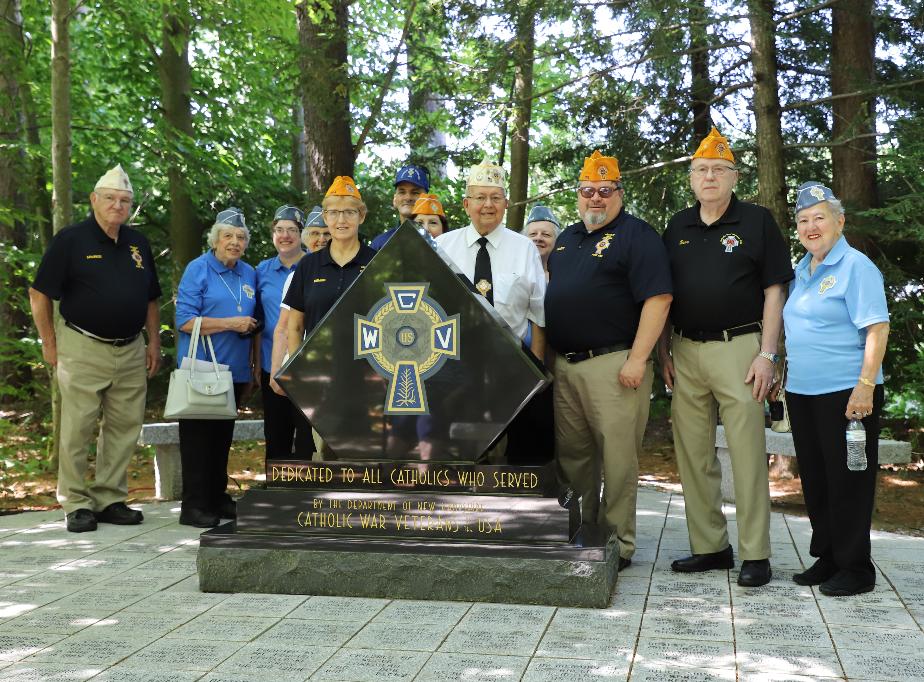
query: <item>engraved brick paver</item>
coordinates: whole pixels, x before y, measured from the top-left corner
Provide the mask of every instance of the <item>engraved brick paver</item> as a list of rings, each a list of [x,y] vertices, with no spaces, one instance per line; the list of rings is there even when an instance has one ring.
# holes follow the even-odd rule
[[[752,680],[924,680],[924,539],[876,531],[873,535],[873,556],[880,574],[875,591],[855,598],[832,599],[792,582],[792,575],[813,562],[807,551],[810,529],[807,519],[774,513],[771,524],[774,580],[764,588],[748,589],[736,585],[737,569],[681,576],[670,571],[670,561],[689,553],[682,495],[650,488],[639,488],[638,551],[630,568],[621,574],[609,608],[602,609],[293,595],[209,594],[199,592],[195,565],[199,531],[177,525],[175,505],[145,504],[146,523],[135,527],[102,526],[91,538],[67,534],[60,513],[31,513],[0,517],[0,679],[177,682],[196,679],[223,682],[262,680],[563,680],[747,681]],[[735,547],[737,531],[733,507],[727,507],[730,540]]]

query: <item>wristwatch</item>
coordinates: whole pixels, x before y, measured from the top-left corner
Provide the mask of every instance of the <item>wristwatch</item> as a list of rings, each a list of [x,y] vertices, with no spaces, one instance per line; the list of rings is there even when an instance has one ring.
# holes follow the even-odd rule
[[[758,356],[766,359],[772,363],[772,364],[776,364],[780,360],[780,356],[778,354],[761,351]]]

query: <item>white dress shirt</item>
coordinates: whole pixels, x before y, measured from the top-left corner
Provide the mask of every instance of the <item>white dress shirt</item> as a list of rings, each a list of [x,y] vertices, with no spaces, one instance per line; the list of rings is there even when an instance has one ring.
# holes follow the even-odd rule
[[[487,248],[491,262],[494,307],[518,337],[525,338],[530,320],[540,327],[545,327],[544,302],[546,279],[538,250],[530,239],[500,225],[487,235]],[[480,247],[477,241],[481,236],[471,224],[465,228],[453,230],[437,237],[436,241],[440,248],[466,277],[474,282],[475,259]]]

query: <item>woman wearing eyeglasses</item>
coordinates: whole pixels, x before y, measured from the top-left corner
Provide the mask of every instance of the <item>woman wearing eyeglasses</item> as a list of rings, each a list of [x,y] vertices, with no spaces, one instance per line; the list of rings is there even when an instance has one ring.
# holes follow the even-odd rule
[[[301,244],[302,232],[306,223],[304,213],[296,207],[287,205],[277,209],[271,226],[273,243],[278,255],[261,262],[256,268],[257,284],[260,306],[265,323],[260,339],[259,363],[264,414],[264,430],[267,459],[287,459],[292,456],[294,436],[296,452],[301,456],[309,455],[314,450],[310,427],[301,414],[287,398],[276,393],[271,386],[271,375],[274,332],[280,321],[280,306],[284,284],[288,276],[293,272],[305,253]]]
[[[244,391],[252,387],[254,358],[256,354],[254,333],[258,330],[255,269],[241,259],[251,239],[241,209],[230,208],[219,212],[208,236],[209,251],[188,264],[178,286],[176,305],[176,327],[178,331],[177,359],[178,365],[188,352],[195,319],[201,316],[201,334],[211,338],[218,363],[228,365],[232,374],[235,395],[238,406]],[[206,528],[218,525],[220,518],[236,518],[236,504],[227,492],[227,465],[234,427],[234,419],[179,419],[179,436],[182,467],[182,502],[179,522],[184,525]],[[202,360],[211,359],[200,343],[197,357]]]
[[[338,176],[328,190],[322,204],[322,215],[331,233],[331,240],[327,248],[308,255],[299,262],[291,284],[284,298],[284,303],[289,306],[287,345],[289,355],[295,354],[302,342],[306,331],[310,333],[336,301],[353,282],[376,253],[374,249],[361,243],[359,237],[359,227],[365,219],[367,210],[353,179],[347,176]]]

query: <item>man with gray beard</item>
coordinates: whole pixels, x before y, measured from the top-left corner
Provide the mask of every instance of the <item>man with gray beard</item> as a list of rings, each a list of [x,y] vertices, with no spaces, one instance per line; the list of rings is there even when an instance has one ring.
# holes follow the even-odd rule
[[[615,533],[619,544],[619,571],[629,565],[635,549],[635,524],[638,465],[637,455],[647,423],[653,377],[651,353],[666,320],[673,293],[667,252],[657,232],[645,222],[627,213],[623,207],[623,191],[617,159],[596,152],[585,161],[579,180],[578,211],[583,220],[568,227],[560,235],[548,261],[549,281],[545,301],[547,341],[557,354],[554,363],[554,410],[557,452],[561,469],[580,499],[583,523],[600,525],[608,535]],[[603,485],[602,506],[600,500],[601,478]]]

